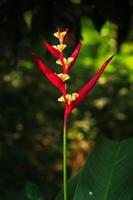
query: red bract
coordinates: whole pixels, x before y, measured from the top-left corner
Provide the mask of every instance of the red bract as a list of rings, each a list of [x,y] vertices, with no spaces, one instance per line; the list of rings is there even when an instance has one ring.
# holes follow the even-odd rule
[[[61,52],[60,52],[47,42],[44,42],[44,46],[49,50],[52,55],[58,59],[62,59],[62,57]]]
[[[78,106],[84,99],[88,94],[90,91],[95,85],[97,81],[102,73],[113,57],[112,55],[108,60],[105,61],[105,62],[100,69],[91,79],[84,87],[77,92],[78,96],[79,95],[77,99],[69,104],[66,105],[66,109],[65,113],[68,118],[72,110]]]
[[[65,73],[69,73],[72,69],[75,63],[79,53],[81,47],[81,43],[79,43],[76,47],[74,51],[73,52],[70,57],[72,57],[74,59],[71,63],[69,67],[67,68],[66,69]]]
[[[35,61],[41,70],[51,83],[61,91],[62,95],[66,95],[66,91],[64,82],[51,70],[49,69],[39,57],[33,53],[34,54],[32,54]]]
[[[64,59],[62,53],[55,48],[47,42],[44,42],[44,46],[48,49],[53,56],[60,60],[61,60],[61,61],[63,65],[63,73],[65,71],[64,66]]]

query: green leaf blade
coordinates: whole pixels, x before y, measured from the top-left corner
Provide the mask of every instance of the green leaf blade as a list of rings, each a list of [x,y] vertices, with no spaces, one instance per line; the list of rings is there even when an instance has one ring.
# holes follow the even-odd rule
[[[124,140],[120,141],[112,141],[104,138],[100,138],[97,142],[85,164],[85,165],[81,171],[78,179],[75,184],[74,177],[70,182],[71,186],[74,182],[75,186],[73,193],[71,190],[71,194],[69,200],[132,200],[133,198],[133,139]]]

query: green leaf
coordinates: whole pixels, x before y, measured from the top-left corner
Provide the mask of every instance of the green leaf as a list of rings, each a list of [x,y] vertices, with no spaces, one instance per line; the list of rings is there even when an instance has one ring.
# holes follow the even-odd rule
[[[26,190],[27,199],[30,200],[44,200],[44,199],[40,193],[39,189],[37,185],[33,183],[27,183],[26,186],[25,190]]]
[[[80,171],[78,175],[74,177],[69,181],[68,190],[68,200],[133,200],[133,139],[124,140],[120,141],[114,141],[108,140],[104,138],[100,138],[96,143],[96,144],[88,158],[85,165]],[[63,200],[62,194],[60,193],[56,200]]]

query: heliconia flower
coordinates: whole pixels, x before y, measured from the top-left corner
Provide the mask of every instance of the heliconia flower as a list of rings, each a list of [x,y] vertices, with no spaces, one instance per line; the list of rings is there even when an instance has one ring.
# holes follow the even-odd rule
[[[53,56],[57,58],[56,64],[58,64],[62,66],[62,73],[57,74],[55,73],[45,65],[43,61],[35,54],[33,54],[33,57],[35,61],[41,70],[51,83],[57,88],[61,91],[62,95],[58,100],[60,102],[64,102],[65,106],[64,118],[63,135],[63,170],[64,168],[63,175],[63,179],[64,199],[67,199],[67,134],[67,122],[70,115],[73,109],[75,109],[84,99],[89,93],[93,87],[94,87],[100,76],[109,63],[113,57],[113,56],[106,60],[99,70],[78,92],[75,92],[71,94],[67,93],[67,83],[64,82],[70,79],[70,78],[69,74],[73,67],[75,63],[77,57],[79,53],[81,47],[81,43],[78,44],[73,52],[70,57],[66,58],[64,58],[62,51],[67,47],[64,43],[64,42],[68,29],[62,32],[61,32],[59,28],[55,34],[54,32],[54,36],[59,40],[59,44],[55,45],[51,45],[47,42],[44,42],[44,44],[49,51],[50,51]]]
[[[62,95],[59,99],[58,97],[58,101],[63,102],[65,102],[65,116],[68,118],[70,115],[72,110],[78,106],[84,99],[88,94],[90,91],[94,86],[102,73],[113,57],[112,55],[109,59],[108,58],[96,74],[92,77],[90,81],[88,81],[86,85],[77,92],[72,94],[67,94],[66,89],[67,89],[65,81],[67,81],[71,77],[68,75],[72,69],[75,63],[77,57],[79,53],[81,47],[81,43],[78,44],[73,52],[69,58],[64,58],[62,51],[63,51],[66,46],[64,43],[64,40],[66,36],[67,31],[60,32],[59,28],[58,31],[53,35],[60,40],[59,41],[60,44],[55,46],[50,45],[48,42],[44,42],[44,44],[49,51],[50,51],[53,56],[57,58],[57,59],[56,63],[62,66],[62,73],[57,74],[50,70],[39,57],[34,54],[33,56],[35,61],[42,71],[52,84],[60,90],[63,96]]]
[[[62,95],[66,96],[64,95],[66,95],[66,91],[64,81],[57,75],[45,65],[43,61],[35,54],[33,53],[32,55],[35,61],[41,70],[51,83],[61,91]]]
[[[58,101],[65,101],[66,108],[65,113],[65,114],[67,117],[68,118],[71,113],[71,111],[79,105],[84,99],[88,94],[90,91],[94,86],[102,73],[113,57],[112,55],[110,58],[105,61],[105,62],[96,74],[92,77],[90,81],[86,82],[88,83],[76,93],[73,93],[70,97],[70,93],[69,95],[69,99],[67,95],[65,96],[65,100],[63,96],[63,98],[59,98]],[[75,99],[72,98],[74,94],[75,98]],[[70,98],[70,102],[69,100]]]

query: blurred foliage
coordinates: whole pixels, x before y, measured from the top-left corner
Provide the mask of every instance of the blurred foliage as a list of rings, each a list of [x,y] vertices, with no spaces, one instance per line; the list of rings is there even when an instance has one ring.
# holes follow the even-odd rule
[[[44,199],[40,193],[39,189],[37,185],[32,183],[27,183],[26,186],[25,190],[26,192],[27,198],[30,200],[44,200]]]
[[[60,94],[43,76],[39,69],[34,64],[28,52],[27,58],[18,59],[16,64],[11,63],[8,59],[1,57],[0,62],[0,150],[0,199],[5,200],[22,200],[26,199],[24,188],[26,183],[30,181],[38,185],[46,200],[52,200],[56,195],[62,185],[62,135],[63,113],[63,105],[56,101]],[[132,122],[133,116],[133,76],[132,78],[133,69],[132,65],[133,61],[133,44],[130,40],[131,35],[124,44],[122,44],[120,50],[116,55],[111,63],[105,71],[94,89],[82,104],[73,113],[69,121],[68,138],[69,146],[68,159],[68,168],[69,174],[75,174],[84,162],[88,151],[90,150],[97,135],[103,134],[111,138],[120,139],[132,136],[133,128]],[[116,40],[118,31],[118,27],[108,22],[103,25],[100,35],[96,30],[92,22],[85,17],[81,24],[83,36],[82,48],[74,70],[72,71],[69,90],[76,91],[86,83],[108,57],[116,52]],[[52,69],[56,71],[54,65],[55,59],[38,43],[32,50],[38,53]],[[70,36],[67,40],[70,51],[74,48],[75,44]],[[51,35],[51,43],[54,43],[53,37]]]
[[[49,34],[59,26],[68,27],[70,31],[73,36],[74,41],[77,43],[82,36],[82,31],[81,22],[84,17],[91,19],[97,30],[100,31],[105,22],[109,21],[113,23],[117,26],[118,30],[117,35],[117,44],[118,50],[122,42],[128,37],[130,30],[132,30],[133,0],[116,0],[118,1],[111,0],[105,1],[107,0],[62,0],[64,1],[58,0],[27,0],[18,0],[1,0],[0,3],[0,54],[4,56],[9,59],[11,63],[17,62],[20,56],[25,55],[25,51],[29,51],[31,44],[38,40],[42,36],[48,37]],[[89,26],[86,27],[89,29]]]

